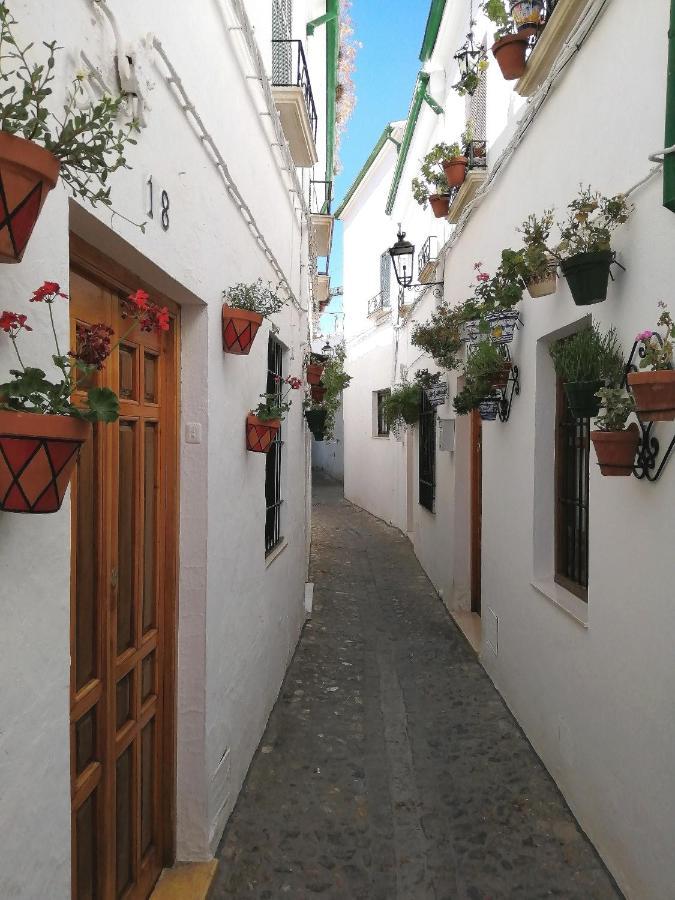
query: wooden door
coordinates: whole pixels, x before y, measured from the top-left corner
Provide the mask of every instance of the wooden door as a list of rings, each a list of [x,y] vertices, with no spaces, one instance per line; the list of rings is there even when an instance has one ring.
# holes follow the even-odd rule
[[[148,897],[165,862],[171,858],[175,778],[174,716],[175,596],[176,548],[176,359],[178,319],[174,318],[168,335],[144,334],[136,327],[93,381],[114,388],[120,397],[120,420],[114,425],[96,425],[93,438],[83,449],[73,484],[71,675],[71,734],[73,897],[77,900],[140,900]],[[74,344],[75,322],[110,324],[118,337],[128,331],[132,323],[121,319],[119,300],[139,284],[99,281],[77,267],[71,273],[71,339]]]
[[[482,551],[481,547],[482,535],[482,421],[477,410],[474,410],[471,415],[471,551],[471,610],[479,615],[481,614],[481,559]]]

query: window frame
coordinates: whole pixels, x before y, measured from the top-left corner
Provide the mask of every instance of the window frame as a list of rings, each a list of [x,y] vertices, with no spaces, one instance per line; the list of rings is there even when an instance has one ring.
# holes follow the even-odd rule
[[[389,437],[390,433],[390,429],[384,420],[382,405],[385,398],[391,395],[391,388],[387,388],[375,391],[375,422],[374,437]]]
[[[418,428],[418,503],[431,513],[435,514],[436,476],[436,409],[429,401],[424,390],[421,390],[420,412]]]
[[[265,478],[265,556],[269,556],[282,543],[281,516],[283,501],[281,489],[284,441],[282,437],[283,421],[266,455]],[[268,340],[267,373],[266,393],[275,394],[281,399],[283,388],[282,384],[284,359],[284,346],[275,336],[270,334]]]

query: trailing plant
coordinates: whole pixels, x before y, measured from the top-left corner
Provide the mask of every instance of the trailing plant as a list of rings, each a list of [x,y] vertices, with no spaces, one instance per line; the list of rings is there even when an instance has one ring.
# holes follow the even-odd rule
[[[285,306],[287,301],[279,295],[280,284],[273,288],[272,283],[268,281],[266,286],[261,277],[251,284],[237,283],[223,292],[223,296],[228,305],[238,309],[257,313],[266,318],[277,313]]]
[[[466,415],[479,407],[480,403],[490,395],[492,389],[490,384],[486,382],[476,381],[467,381],[462,388],[456,395],[453,400],[453,408],[458,416]]]
[[[481,8],[490,21],[496,26],[495,33],[495,40],[498,40],[512,33],[512,21],[509,13],[503,0],[482,0],[481,4]]]
[[[303,383],[301,379],[296,377],[290,376],[284,379],[279,376],[275,376],[275,380],[280,388],[278,392],[261,394],[262,402],[250,412],[262,421],[283,420],[290,409],[293,402],[287,399],[292,391],[301,389]],[[287,385],[289,389],[284,392],[281,385]]]
[[[481,53],[476,59],[469,62],[466,72],[460,74],[459,81],[451,86],[457,92],[459,96],[472,96],[479,86],[481,76],[490,64],[484,51],[484,47],[480,47]]]
[[[561,239],[556,249],[556,255],[564,259],[583,253],[592,253],[611,250],[611,234],[622,224],[627,221],[633,209],[626,196],[621,193],[609,199],[600,193],[582,185],[578,196],[568,204],[568,216],[566,221],[559,224]]]
[[[554,211],[550,209],[544,211],[543,215],[539,218],[533,214],[529,215],[518,230],[523,237],[524,249],[520,251],[522,260],[522,275],[525,281],[542,278],[546,276],[551,263],[550,256],[553,255],[548,248],[551,230],[554,222]]]
[[[430,195],[446,195],[450,193],[450,188],[442,166],[443,161],[456,157],[461,156],[461,150],[458,143],[451,144],[439,143],[434,146],[424,158],[420,170],[420,177],[413,178],[412,185],[413,198],[425,209]]]
[[[502,374],[508,361],[497,345],[487,341],[481,341],[474,346],[468,356],[465,368],[465,378],[472,383],[486,383],[490,385]]]
[[[428,321],[424,323],[416,323],[412,331],[411,340],[413,345],[423,350],[441,367],[449,370],[456,369],[459,365],[458,354],[463,346],[460,336],[460,308],[451,308],[446,304],[441,304],[434,312]]]
[[[644,344],[644,354],[639,364],[641,369],[650,368],[656,371],[673,369],[673,349],[675,338],[675,324],[667,306],[663,301],[659,301],[658,305],[661,310],[661,314],[657,324],[664,329],[664,334],[649,330],[642,331],[636,336],[636,340]]]
[[[71,83],[61,115],[55,115],[46,105],[52,93],[56,55],[60,49],[55,41],[41,43],[47,52],[40,62],[30,59],[35,44],[20,45],[13,32],[17,22],[6,3],[0,3],[0,82],[3,88],[0,94],[0,130],[40,144],[60,161],[60,176],[75,195],[95,205],[112,206],[108,181],[110,175],[121,168],[129,168],[125,155],[127,146],[136,144],[134,136],[140,129],[135,118],[120,128],[116,123],[125,106],[126,97],[104,95],[84,110],[79,107],[83,98],[90,96],[85,91],[86,73],[78,73]]]
[[[346,349],[344,343],[335,347],[332,356],[326,361],[321,381],[326,390],[323,401],[315,406],[326,410],[327,414],[325,428],[325,434],[328,440],[334,439],[335,419],[341,403],[342,393],[349,385],[351,381],[351,377],[345,370]]]
[[[573,335],[556,341],[550,346],[550,352],[556,373],[565,383],[604,381],[610,386],[618,386],[623,379],[624,369],[623,352],[614,327],[603,334],[595,323],[590,327],[581,329]]]
[[[408,425],[414,425],[419,419],[420,412],[421,390],[418,384],[404,381],[393,387],[389,395],[383,399],[382,410],[385,422],[390,430],[397,434]]]
[[[55,327],[52,306],[59,298],[68,299],[57,282],[46,282],[28,299],[33,303],[44,303],[48,309],[56,351],[51,360],[62,376],[58,381],[49,381],[43,369],[25,365],[17,340],[21,332],[32,332],[27,315],[4,311],[0,317],[0,329],[7,334],[13,346],[20,368],[10,370],[11,380],[0,385],[0,409],[48,415],[67,416],[93,421],[114,422],[119,416],[119,402],[117,396],[111,389],[104,387],[88,388],[85,406],[77,406],[72,401],[73,395],[98,371],[102,370],[106,361],[123,340],[138,326],[141,331],[161,333],[170,329],[170,317],[167,309],[151,302],[146,291],[138,290],[123,301],[122,316],[133,320],[133,326],[112,346],[113,329],[102,323],[91,325],[79,322],[76,327],[76,347],[66,354],[62,353]]]
[[[414,383],[424,390],[429,390],[440,383],[441,375],[439,372],[431,374],[427,369],[423,369],[416,372],[414,378]]]
[[[596,394],[602,403],[603,412],[595,420],[596,428],[601,431],[612,432],[619,432],[625,430],[627,421],[631,413],[635,411],[635,402],[633,396],[627,393],[623,388],[609,387],[602,387]]]

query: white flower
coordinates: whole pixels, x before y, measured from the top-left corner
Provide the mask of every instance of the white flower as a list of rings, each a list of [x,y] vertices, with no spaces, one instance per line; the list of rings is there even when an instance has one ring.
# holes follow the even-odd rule
[[[79,82],[83,82],[88,80],[90,76],[88,71],[86,69],[79,67],[75,72],[75,80]]]

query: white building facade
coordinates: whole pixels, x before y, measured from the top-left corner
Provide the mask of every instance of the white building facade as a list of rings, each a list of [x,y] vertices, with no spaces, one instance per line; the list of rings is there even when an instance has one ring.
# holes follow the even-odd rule
[[[275,373],[301,377],[315,313],[316,259],[331,252],[318,244],[317,219],[330,211],[311,201],[332,182],[339,18],[337,0],[275,0],[271,3],[223,0],[189,11],[160,2],[10,0],[22,44],[55,40],[59,46],[53,99],[57,111],[77,69],[95,93],[124,91],[143,123],[127,163],[109,179],[115,212],[79,204],[60,183],[48,198],[21,264],[2,266],[0,308],[27,314],[34,330],[21,345],[32,365],[45,365],[52,351],[50,325],[27,299],[46,280],[58,282],[71,299],[54,306],[57,335],[68,348],[75,319],[119,322],[119,299],[140,287],[172,312],[172,330],[156,344],[129,337],[109,369],[119,379],[123,414],[118,424],[97,426],[60,513],[39,516],[0,512],[0,603],[2,607],[0,737],[3,844],[0,854],[0,897],[148,897],[162,868],[176,861],[212,859],[267,721],[303,625],[309,547],[311,452],[299,394],[284,423],[276,470],[270,473],[268,457],[245,449],[245,420]],[[221,330],[223,290],[261,277],[288,299],[283,311],[263,323],[248,357],[223,353]],[[10,342],[0,335],[0,361],[5,372],[15,364]]]
[[[588,494],[588,585],[585,600],[556,581],[555,552],[556,379],[548,349],[552,341],[594,321],[604,330],[614,324],[628,356],[637,332],[656,326],[658,300],[672,301],[674,217],[664,206],[663,166],[648,157],[665,146],[669,3],[658,0],[647,18],[636,18],[628,0],[559,0],[519,82],[505,82],[493,57],[473,106],[451,89],[459,76],[454,55],[466,39],[470,4],[432,3],[408,120],[388,126],[336,214],[344,221],[344,297],[347,368],[354,380],[345,397],[345,497],[407,533],[421,562],[450,611],[478,649],[483,664],[627,897],[656,899],[671,895],[675,872],[671,835],[675,819],[673,688],[675,673],[669,644],[675,622],[672,599],[675,468],[667,463],[658,481],[601,477],[591,449]],[[476,261],[493,273],[503,249],[522,245],[516,230],[529,214],[556,207],[559,220],[582,182],[609,196],[628,191],[636,210],[612,240],[620,264],[606,302],[585,308],[574,306],[566,281],[560,277],[556,295],[534,300],[526,292],[519,308],[522,322],[510,350],[521,380],[507,422],[482,423],[455,415],[451,402],[457,391],[458,373],[441,371],[449,397],[425,422],[398,435],[387,434],[378,415],[378,395],[420,369],[440,369],[410,341],[415,323],[427,321],[441,300],[454,307],[472,293]],[[422,159],[436,142],[457,140],[469,115],[481,117],[488,162],[446,220],[416,205],[410,188]],[[418,253],[431,238],[414,278],[430,259],[425,278],[437,283],[400,293],[385,253],[395,240],[398,222]],[[662,460],[673,436],[672,425],[657,426]],[[474,35],[490,45],[493,26],[479,16]],[[625,59],[638,59],[640,79],[626,76]],[[431,467],[420,445],[431,439]]]

